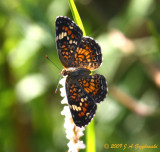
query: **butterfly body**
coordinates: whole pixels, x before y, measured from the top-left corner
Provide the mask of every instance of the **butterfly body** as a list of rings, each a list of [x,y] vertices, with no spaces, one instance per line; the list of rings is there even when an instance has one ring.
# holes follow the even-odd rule
[[[90,70],[83,68],[66,68],[68,69],[63,69],[61,72],[62,75],[64,76],[68,75],[69,76],[76,77],[82,75],[90,74],[92,72]]]
[[[81,29],[70,19],[66,17],[60,16],[56,19],[55,25],[56,29],[56,41],[59,58],[65,68],[61,72],[62,75],[67,76],[65,85],[68,103],[72,116],[75,125],[80,127],[85,126],[91,121],[95,114],[97,108],[96,104],[102,102],[106,96],[107,92],[107,87],[106,80],[104,76],[99,74],[95,74],[91,75],[91,70],[96,70],[100,66],[102,62],[102,58],[101,49],[97,42],[93,38],[87,37],[83,37],[83,33]]]

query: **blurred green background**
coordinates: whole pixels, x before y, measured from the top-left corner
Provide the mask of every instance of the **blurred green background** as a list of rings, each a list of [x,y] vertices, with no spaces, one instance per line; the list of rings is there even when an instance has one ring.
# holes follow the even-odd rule
[[[154,152],[160,150],[160,51],[160,0],[114,0],[110,1],[100,0],[76,0],[76,4],[87,34],[97,40],[101,46],[103,55],[103,64],[96,72],[105,76],[108,82],[109,92],[107,97],[103,103],[99,104],[95,119],[96,148],[97,152],[116,151],[132,151]],[[62,66],[58,58],[55,41],[55,29],[54,25],[55,19],[59,15],[71,17],[73,20],[67,0],[1,0],[0,3],[0,152],[50,152],[67,151],[67,141],[64,128],[64,118],[60,113],[64,106],[60,102],[62,99],[59,92],[54,94],[60,75],[58,69],[46,60],[45,56],[48,55],[62,70]],[[122,144],[133,145],[137,144],[144,145],[158,145],[156,149],[143,149],[128,148],[124,150],[121,148],[108,150],[104,148],[104,144]]]

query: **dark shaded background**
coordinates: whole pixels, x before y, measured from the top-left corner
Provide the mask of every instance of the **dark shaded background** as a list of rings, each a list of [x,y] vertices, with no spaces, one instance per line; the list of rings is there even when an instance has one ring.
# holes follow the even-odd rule
[[[107,152],[103,144],[123,144],[132,145],[134,146],[126,151],[158,151],[158,149],[134,149],[135,144],[146,145],[160,145],[160,48],[160,12],[160,0],[114,0],[110,1],[100,0],[77,0],[76,4],[88,36],[95,38],[101,46],[103,55],[103,64],[96,72],[104,75],[108,81],[109,93],[104,102],[99,105],[95,119],[96,147],[98,152]],[[0,3],[0,152],[51,152],[66,151],[68,140],[66,139],[63,125],[64,121],[64,117],[60,114],[64,106],[60,102],[62,99],[58,93],[54,94],[59,77],[59,70],[47,61],[45,57],[46,53],[62,70],[62,66],[58,58],[55,41],[55,29],[54,24],[56,16],[63,15],[73,18],[72,17],[67,0],[48,0],[44,1],[40,0],[1,0]],[[125,151],[120,149],[110,149],[107,151]]]

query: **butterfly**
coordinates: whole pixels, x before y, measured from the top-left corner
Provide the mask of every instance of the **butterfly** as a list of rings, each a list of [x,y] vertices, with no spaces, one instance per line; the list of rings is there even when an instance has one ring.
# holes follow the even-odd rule
[[[73,120],[76,126],[80,127],[88,125],[94,116],[96,112],[97,107],[97,103],[99,103],[104,100],[108,91],[105,77],[99,74],[95,74],[91,75],[91,70],[95,70],[101,65],[102,61],[102,56],[101,49],[98,43],[92,38],[87,36],[83,37],[83,33],[81,29],[70,18],[62,16],[58,16],[55,21],[56,39],[56,45],[59,57],[60,60],[64,68],[61,72],[63,76],[67,76],[65,84],[66,93],[67,95],[68,103]]]

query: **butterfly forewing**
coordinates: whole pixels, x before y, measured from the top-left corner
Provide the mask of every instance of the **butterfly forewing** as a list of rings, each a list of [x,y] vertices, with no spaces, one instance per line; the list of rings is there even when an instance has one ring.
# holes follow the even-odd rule
[[[56,42],[58,54],[61,61],[64,67],[71,67],[73,60],[75,52],[78,46],[81,41],[81,39],[83,34],[81,29],[70,19],[66,17],[58,16],[55,23],[56,31]]]

